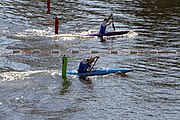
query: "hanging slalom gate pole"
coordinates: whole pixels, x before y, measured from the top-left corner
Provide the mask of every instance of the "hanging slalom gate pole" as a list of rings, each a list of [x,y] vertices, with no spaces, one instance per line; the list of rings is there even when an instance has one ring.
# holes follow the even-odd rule
[[[62,77],[63,79],[67,79],[66,75],[67,67],[67,56],[64,55],[62,61]]]
[[[58,30],[59,24],[58,17],[54,18],[55,20],[55,34],[58,34]]]
[[[47,14],[50,14],[50,2],[52,1],[48,0],[47,1],[47,7],[48,11],[47,9]]]

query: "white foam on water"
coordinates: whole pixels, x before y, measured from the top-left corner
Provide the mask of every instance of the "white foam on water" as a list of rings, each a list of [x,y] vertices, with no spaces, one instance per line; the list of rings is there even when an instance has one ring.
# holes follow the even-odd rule
[[[19,32],[11,36],[14,38],[21,39],[33,39],[33,37],[39,37],[43,36],[44,37],[48,37],[48,35],[52,34],[52,30],[48,27],[47,29],[41,29],[43,30],[35,29],[28,29],[22,32]]]
[[[138,35],[138,33],[133,31],[131,31],[126,35],[129,37],[139,36]]]
[[[90,36],[84,36],[82,35],[87,34],[94,33],[92,31],[94,30],[89,29],[91,30],[81,32],[79,33],[73,32],[66,34],[61,34],[63,33],[57,34],[53,34],[49,35],[49,37],[54,38],[60,38],[66,41],[66,40],[70,40],[68,41],[73,40],[77,38],[83,38],[92,37]]]
[[[49,74],[53,76],[54,77],[59,77],[60,73],[58,70],[36,70],[34,71],[17,72],[16,71],[6,72],[0,73],[0,82],[7,81],[20,80],[24,80],[29,78],[31,76],[29,75],[37,74],[38,72],[38,74],[42,73],[45,74]]]
[[[55,34],[53,29],[50,27],[46,28],[48,29],[28,29],[22,32],[19,32],[13,35],[12,34],[12,38],[21,39],[28,39],[33,40],[37,38],[35,37],[40,37],[40,39],[42,39],[41,37],[43,37],[49,39],[49,38],[59,40],[59,39],[62,40],[66,41],[69,40],[69,41],[73,40],[77,38],[85,38],[88,36],[83,36],[84,34],[88,34],[92,33],[92,30],[86,31],[80,32],[82,33],[77,33],[72,31],[71,33],[63,33]]]

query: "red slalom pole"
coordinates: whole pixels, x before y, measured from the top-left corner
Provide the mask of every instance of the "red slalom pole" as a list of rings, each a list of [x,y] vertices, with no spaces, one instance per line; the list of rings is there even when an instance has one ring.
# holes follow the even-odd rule
[[[58,29],[59,23],[58,19],[59,20],[57,16],[55,19],[54,17],[55,21],[55,34],[58,34]]]
[[[47,9],[47,14],[50,14],[50,2],[52,1],[48,0],[47,1],[47,7],[48,11]]]

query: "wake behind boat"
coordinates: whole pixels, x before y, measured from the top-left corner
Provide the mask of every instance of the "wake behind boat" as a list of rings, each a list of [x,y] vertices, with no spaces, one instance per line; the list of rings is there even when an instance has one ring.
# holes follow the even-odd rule
[[[80,73],[78,73],[78,70],[73,70],[67,71],[67,74],[73,75],[84,76],[89,76],[100,75],[104,75],[116,73],[125,73],[133,71],[133,69],[127,68],[111,68],[100,67],[96,68],[90,72]]]

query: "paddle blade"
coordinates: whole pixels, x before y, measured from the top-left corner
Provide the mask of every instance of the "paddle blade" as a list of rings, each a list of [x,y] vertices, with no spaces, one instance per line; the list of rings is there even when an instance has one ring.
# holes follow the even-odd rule
[[[115,27],[113,17],[112,18],[112,26],[115,32]]]
[[[113,21],[112,26],[115,32],[115,28],[114,23]]]

